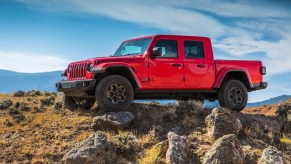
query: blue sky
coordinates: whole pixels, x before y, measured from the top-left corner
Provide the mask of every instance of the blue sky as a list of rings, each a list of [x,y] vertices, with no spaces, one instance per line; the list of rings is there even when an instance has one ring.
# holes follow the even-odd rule
[[[23,72],[39,72],[61,70],[66,67],[69,62],[97,56],[106,56],[113,53],[122,40],[139,36],[157,34],[178,34],[207,36],[211,38],[214,46],[215,59],[255,59],[262,60],[267,67],[268,75],[264,77],[270,84],[268,89],[251,93],[250,101],[264,100],[281,94],[291,94],[290,84],[291,80],[291,1],[285,0],[277,1],[259,0],[255,1],[249,0],[240,1],[204,0],[174,0],[162,1],[150,0],[146,1],[138,0],[51,0],[44,1],[33,0],[0,0],[0,69],[5,69]]]

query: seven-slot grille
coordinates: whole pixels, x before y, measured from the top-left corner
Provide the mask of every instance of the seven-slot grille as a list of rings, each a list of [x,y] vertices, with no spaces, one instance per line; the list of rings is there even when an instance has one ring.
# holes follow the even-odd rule
[[[88,62],[89,63],[85,63],[71,64],[69,65],[68,72],[70,76],[70,80],[83,79],[85,79],[86,75],[87,67],[88,67],[90,63]]]

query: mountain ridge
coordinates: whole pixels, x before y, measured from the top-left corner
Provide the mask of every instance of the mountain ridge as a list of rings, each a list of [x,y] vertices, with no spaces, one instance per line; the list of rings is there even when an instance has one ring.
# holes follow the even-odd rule
[[[48,91],[52,92],[56,91],[55,87],[55,83],[63,79],[60,75],[62,71],[50,71],[46,72],[28,73],[18,72],[9,70],[1,69],[0,70],[0,92],[3,93],[10,93],[14,92],[18,90],[22,90],[26,91],[33,90]],[[279,95],[281,96],[273,97],[273,98],[257,102],[247,104],[247,107],[252,107],[264,105],[269,105],[276,104],[282,102],[287,99],[291,98],[291,95]],[[218,106],[218,101],[212,102],[205,101],[205,106],[210,108]],[[164,102],[171,102],[173,101],[162,100],[161,103],[164,104]]]

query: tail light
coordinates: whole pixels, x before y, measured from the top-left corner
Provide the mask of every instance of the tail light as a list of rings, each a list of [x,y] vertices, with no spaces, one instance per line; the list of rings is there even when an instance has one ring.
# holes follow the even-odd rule
[[[262,66],[261,68],[260,66],[260,72],[262,75],[266,75],[266,67]]]

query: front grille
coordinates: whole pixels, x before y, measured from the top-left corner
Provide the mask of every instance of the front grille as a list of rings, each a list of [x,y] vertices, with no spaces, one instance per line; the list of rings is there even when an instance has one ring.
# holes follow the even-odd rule
[[[87,66],[91,63],[80,63],[76,64],[70,64],[68,70],[68,72],[70,76],[70,80],[83,79],[85,79],[86,75],[86,70]]]

